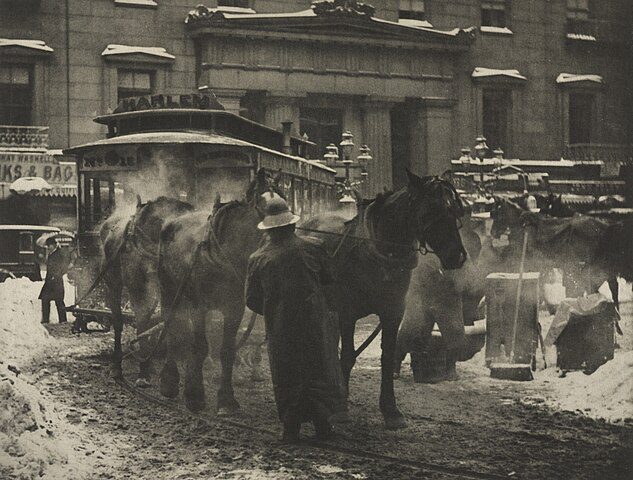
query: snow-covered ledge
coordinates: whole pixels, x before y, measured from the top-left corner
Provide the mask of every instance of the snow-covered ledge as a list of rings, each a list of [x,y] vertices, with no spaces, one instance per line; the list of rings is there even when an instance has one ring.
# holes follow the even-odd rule
[[[580,74],[560,73],[556,79],[556,84],[566,84],[582,82],[592,82],[598,84],[603,84],[603,77],[599,75],[591,74]]]
[[[159,47],[149,47],[133,46],[114,44],[108,44],[101,54],[104,57],[118,57],[134,55],[145,55],[159,59],[173,61],[176,57],[173,55],[168,53],[165,48]]]
[[[135,7],[152,8],[156,8],[158,5],[156,1],[152,0],[114,0],[115,5]]]
[[[14,47],[23,48],[45,52],[53,52],[54,50],[41,40],[10,39],[4,38],[0,38],[0,48],[7,47]]]
[[[470,76],[475,79],[495,77],[505,77],[523,81],[527,80],[526,76],[521,75],[519,71],[515,69],[493,69],[481,67],[476,67]]]
[[[481,33],[493,34],[504,35],[513,35],[513,33],[510,29],[506,27],[486,26],[481,26],[480,29]]]
[[[429,22],[425,20],[405,19],[398,19],[398,24],[409,27],[433,28],[433,25]]]

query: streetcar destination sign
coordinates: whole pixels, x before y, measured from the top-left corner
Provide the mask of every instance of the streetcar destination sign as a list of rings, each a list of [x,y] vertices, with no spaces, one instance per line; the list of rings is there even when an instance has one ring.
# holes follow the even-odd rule
[[[121,100],[117,106],[113,113],[118,113],[157,109],[189,109],[212,110],[224,110],[224,108],[220,103],[212,92],[211,94],[196,94],[166,95],[160,94],[126,98]]]

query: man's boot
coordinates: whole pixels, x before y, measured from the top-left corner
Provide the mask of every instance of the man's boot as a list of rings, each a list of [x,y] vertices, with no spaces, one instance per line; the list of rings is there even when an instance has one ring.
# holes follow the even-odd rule
[[[294,421],[286,421],[284,424],[283,434],[282,437],[281,442],[285,444],[294,444],[299,443],[300,439],[300,429],[301,425],[300,422]]]

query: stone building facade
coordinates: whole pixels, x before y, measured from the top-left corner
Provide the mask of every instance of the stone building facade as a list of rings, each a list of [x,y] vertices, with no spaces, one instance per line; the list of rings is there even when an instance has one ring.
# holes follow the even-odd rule
[[[326,144],[340,141],[341,131],[352,130],[356,151],[364,142],[373,148],[366,193],[370,195],[403,182],[405,166],[420,174],[437,174],[450,167],[450,161],[479,134],[487,135],[491,148],[502,147],[507,157],[525,159],[557,159],[582,155],[596,159],[603,155],[630,156],[623,144],[631,144],[631,31],[633,2],[625,0],[368,0],[375,8],[345,0],[317,2],[312,10],[310,0],[222,0],[205,2],[206,8],[195,9],[200,0],[0,0],[0,124],[48,126],[51,148],[63,148],[101,138],[106,133],[91,118],[112,109],[124,96],[161,92],[179,95],[209,87],[229,110],[278,128],[286,120],[293,122],[294,133],[306,133],[318,146],[311,155],[321,157]]]

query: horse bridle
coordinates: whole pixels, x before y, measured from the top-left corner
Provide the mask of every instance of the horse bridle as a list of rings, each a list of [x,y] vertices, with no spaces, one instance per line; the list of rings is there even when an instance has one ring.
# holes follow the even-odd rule
[[[424,185],[426,186],[436,182],[444,193],[447,188],[456,204],[456,208],[452,205],[447,210],[456,219],[458,231],[463,225],[460,218],[464,213],[464,207],[458,193],[453,184],[438,177],[433,177]],[[426,240],[428,231],[441,220],[437,216],[421,226],[417,212],[414,216],[416,226],[415,231],[415,235],[418,239],[419,245],[416,250],[423,255],[435,252],[428,247]],[[414,211],[414,198],[409,192],[409,209]],[[423,198],[428,198],[431,196],[427,193]],[[419,240],[421,237],[424,241]]]

